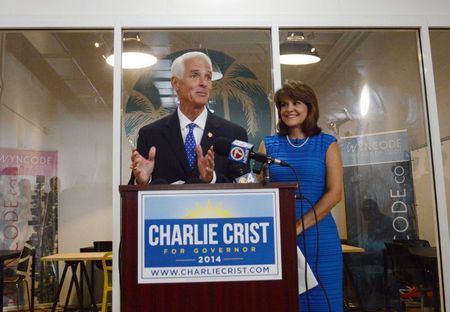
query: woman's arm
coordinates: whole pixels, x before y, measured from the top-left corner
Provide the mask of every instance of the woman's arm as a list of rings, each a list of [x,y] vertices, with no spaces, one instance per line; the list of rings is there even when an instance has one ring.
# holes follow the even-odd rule
[[[338,202],[339,203],[342,197],[343,183],[343,170],[339,147],[337,143],[333,142],[328,149],[326,153],[326,190],[324,194],[316,204],[314,207],[317,217],[317,222],[324,218]],[[306,229],[316,224],[316,222],[313,209],[311,209],[304,215],[303,220],[297,220],[296,225],[296,229],[297,235],[301,234]]]

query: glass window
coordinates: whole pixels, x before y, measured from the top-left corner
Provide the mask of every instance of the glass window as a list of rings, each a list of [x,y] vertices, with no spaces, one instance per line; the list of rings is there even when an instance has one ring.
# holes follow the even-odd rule
[[[21,249],[27,239],[36,247],[37,258],[59,252],[72,252],[81,247],[90,246],[94,240],[112,240],[112,69],[104,61],[102,56],[107,45],[111,44],[113,37],[112,31],[0,31],[0,209],[1,213],[0,226],[0,249]],[[53,302],[57,273],[51,265],[38,261],[36,268],[37,287],[36,298],[39,303]],[[15,293],[6,293],[4,304],[14,303]]]
[[[450,62],[448,58],[450,54],[450,29],[434,29],[430,31],[431,46],[433,65],[434,77],[435,81],[438,111],[442,152],[443,156],[446,192],[447,204],[450,204],[450,125],[448,121],[450,114]],[[448,212],[449,222],[450,224],[450,209]]]
[[[414,296],[405,288],[408,294],[400,296],[394,268],[389,267],[388,275],[384,276],[384,260],[385,244],[397,240],[427,240],[431,246],[436,246],[435,212],[432,185],[428,155],[429,151],[424,110],[424,97],[418,46],[418,30],[365,30],[283,29],[280,33],[280,52],[282,61],[284,54],[288,54],[286,43],[302,46],[303,52],[308,51],[309,59],[320,58],[319,62],[302,65],[281,65],[282,80],[291,79],[303,81],[314,89],[318,96],[320,111],[319,123],[323,131],[334,135],[338,140],[344,165],[344,179],[345,197],[333,212],[339,228],[341,238],[349,244],[364,248],[364,253],[343,255],[354,279],[353,289],[362,297],[359,303],[369,310],[383,309],[388,305],[395,307],[400,306],[400,297]]]
[[[263,136],[273,131],[274,123],[270,100],[273,86],[272,77],[270,31],[261,29],[249,30],[159,30],[125,31],[123,45],[125,53],[129,47],[127,42],[137,37],[144,43],[152,54],[157,57],[157,62],[152,66],[140,69],[123,69],[123,121],[124,133],[122,149],[123,160],[122,183],[126,184],[130,176],[129,164],[130,160],[130,147],[129,140],[136,141],[138,131],[142,126],[154,121],[174,112],[178,105],[176,97],[170,81],[171,75],[170,71],[172,62],[175,58],[185,52],[192,51],[202,51],[210,57],[213,63],[213,94],[208,103],[208,107],[213,113],[239,124],[247,130],[250,142],[258,145]]]

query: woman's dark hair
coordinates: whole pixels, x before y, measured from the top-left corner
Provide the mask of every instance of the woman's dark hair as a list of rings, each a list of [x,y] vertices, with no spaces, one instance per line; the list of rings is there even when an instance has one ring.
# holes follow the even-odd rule
[[[308,110],[307,116],[301,126],[302,131],[307,138],[320,132],[321,128],[317,124],[319,117],[319,108],[316,94],[311,87],[299,81],[291,80],[285,82],[282,87],[275,94],[274,98],[276,106],[278,110],[278,120],[277,129],[279,134],[288,135],[288,128],[281,118],[281,102],[287,98],[293,101],[301,101],[307,106]]]

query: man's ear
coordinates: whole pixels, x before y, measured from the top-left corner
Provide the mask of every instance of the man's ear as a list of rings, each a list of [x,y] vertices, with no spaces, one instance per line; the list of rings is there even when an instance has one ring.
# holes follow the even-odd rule
[[[174,76],[172,77],[171,78],[171,82],[172,86],[175,91],[178,91],[178,78]]]

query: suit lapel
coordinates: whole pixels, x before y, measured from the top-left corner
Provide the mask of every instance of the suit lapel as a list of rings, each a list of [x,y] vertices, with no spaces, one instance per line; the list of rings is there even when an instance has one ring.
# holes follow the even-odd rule
[[[204,153],[205,154],[209,148],[213,145],[215,139],[217,127],[219,126],[217,120],[213,114],[208,111],[208,115],[200,145],[201,145],[202,148]]]
[[[181,134],[180,124],[178,116],[176,110],[175,113],[167,120],[166,125],[166,130],[164,133],[165,139],[167,143],[170,147],[174,154],[176,159],[177,159],[186,175],[188,175],[190,171],[184,148],[184,143]]]

